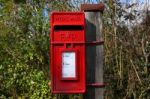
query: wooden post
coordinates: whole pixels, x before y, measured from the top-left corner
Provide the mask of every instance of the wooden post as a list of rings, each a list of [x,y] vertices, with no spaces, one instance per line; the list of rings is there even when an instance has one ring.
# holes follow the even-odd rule
[[[103,84],[103,45],[93,45],[91,46],[87,46],[86,49],[86,54],[87,58],[86,63],[87,70],[86,74],[87,76],[86,78],[87,88],[86,92],[83,97],[85,98],[83,99],[102,99],[104,98],[103,94],[104,92],[103,87],[96,86]],[[100,41],[104,40],[102,38],[102,20],[101,13],[104,9],[104,5],[102,4],[82,4],[81,7],[81,11],[82,9],[85,13],[86,23],[86,42]],[[95,84],[95,86],[91,86],[94,84]]]

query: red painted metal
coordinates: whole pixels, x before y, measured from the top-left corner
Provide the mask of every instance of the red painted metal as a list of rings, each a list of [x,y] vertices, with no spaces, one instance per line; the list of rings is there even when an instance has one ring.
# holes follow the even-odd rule
[[[52,92],[55,93],[84,93],[86,88],[85,78],[85,16],[83,12],[53,12],[51,16],[51,26],[50,43],[50,47],[51,53],[50,51],[51,69],[51,78],[52,84],[51,82],[52,88]],[[65,52],[69,52],[67,51],[74,52],[75,52],[75,58],[76,64],[75,62],[76,75],[74,78],[70,77],[66,78],[62,78],[62,53]],[[75,42],[81,42],[84,44],[77,43]]]
[[[86,42],[86,45],[99,45],[104,44],[104,41],[95,41],[91,42]]]
[[[94,45],[99,45],[104,44],[104,41],[94,41],[92,42],[71,42],[74,44],[87,45],[87,46]],[[51,42],[51,44],[56,45],[60,45],[64,43],[60,42]],[[70,42],[65,42],[68,43]]]
[[[92,84],[87,84],[87,86],[94,87],[105,87],[107,85],[103,83],[90,83]]]

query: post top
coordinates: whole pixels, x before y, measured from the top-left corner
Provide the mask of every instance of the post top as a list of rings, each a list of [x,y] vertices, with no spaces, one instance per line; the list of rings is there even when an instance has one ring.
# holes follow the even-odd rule
[[[103,12],[105,7],[103,3],[98,3],[100,4],[81,4],[81,11],[86,11],[84,12],[89,11],[99,11]]]

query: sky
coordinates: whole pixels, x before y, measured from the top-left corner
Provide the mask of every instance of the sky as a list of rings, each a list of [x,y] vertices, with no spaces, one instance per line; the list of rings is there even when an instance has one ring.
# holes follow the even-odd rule
[[[134,2],[143,3],[147,1],[148,3],[148,0],[119,0],[123,3],[126,3],[129,2],[127,3],[131,2],[129,3]]]

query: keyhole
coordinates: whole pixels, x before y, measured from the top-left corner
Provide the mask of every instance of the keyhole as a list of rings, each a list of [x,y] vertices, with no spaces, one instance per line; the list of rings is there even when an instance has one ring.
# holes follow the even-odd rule
[[[71,46],[71,44],[66,44],[66,48],[70,48]]]

